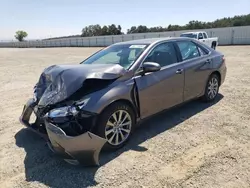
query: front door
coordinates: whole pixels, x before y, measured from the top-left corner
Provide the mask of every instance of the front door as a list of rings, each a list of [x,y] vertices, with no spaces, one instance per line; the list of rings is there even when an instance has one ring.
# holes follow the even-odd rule
[[[165,42],[160,44],[153,49],[145,60],[144,62],[154,62],[159,63],[162,67],[160,71],[156,72],[147,73],[144,75],[139,75],[135,77],[135,80],[139,94],[140,110],[142,118],[152,115],[165,109],[173,106],[183,102],[184,75],[184,69],[183,64],[178,62],[177,54],[173,43],[169,42]]]

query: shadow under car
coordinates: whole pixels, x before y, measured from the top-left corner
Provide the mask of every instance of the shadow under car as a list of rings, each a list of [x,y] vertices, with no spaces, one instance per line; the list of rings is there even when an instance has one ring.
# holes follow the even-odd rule
[[[58,159],[49,149],[45,141],[34,133],[25,128],[19,131],[15,136],[17,146],[25,149],[26,155],[24,162],[26,181],[31,182],[36,181],[44,184],[50,187],[80,187],[78,186],[85,187],[97,185],[95,179],[95,175],[99,167],[91,167],[83,168],[80,166],[76,166],[70,165],[63,161]],[[202,103],[197,100],[191,101],[180,106],[161,112],[142,122],[133,135],[129,142],[122,148],[112,153],[102,152],[100,158],[100,162],[101,166],[108,163],[126,151],[130,150],[134,150],[139,152],[143,152],[147,151],[147,148],[141,147],[140,144],[153,137],[172,128],[200,112],[219,102],[223,97],[223,95],[219,94],[215,101],[211,103]]]

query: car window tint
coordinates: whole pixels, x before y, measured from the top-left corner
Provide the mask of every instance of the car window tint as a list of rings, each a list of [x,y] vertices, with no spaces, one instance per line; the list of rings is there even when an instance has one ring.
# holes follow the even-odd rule
[[[203,37],[202,33],[199,33],[198,37],[199,39],[203,39]]]
[[[94,54],[85,60],[80,63],[82,64],[118,64],[127,69],[131,66],[140,55],[148,46],[150,44],[116,44],[103,49],[95,54]]]
[[[121,50],[116,52],[111,52],[107,54],[102,56],[102,57],[95,61],[95,63],[99,63],[105,61],[108,63],[106,64],[110,64],[114,63],[119,62],[120,58],[121,57],[117,55],[121,52]]]
[[[177,42],[177,44],[180,50],[183,61],[186,60],[191,59],[197,57],[199,57],[200,56],[199,51],[197,47],[193,42],[187,41],[181,41]]]
[[[199,47],[198,48],[199,52],[201,56],[207,55],[208,53]]]
[[[140,49],[131,49],[129,54],[129,58],[128,58],[130,62],[132,62],[137,58],[141,51]]]
[[[204,38],[207,39],[208,38],[206,33],[203,33]]]
[[[177,57],[175,49],[173,43],[167,42],[169,43],[164,43],[160,44],[153,49],[144,62],[154,62],[158,63],[163,67],[177,62]]]

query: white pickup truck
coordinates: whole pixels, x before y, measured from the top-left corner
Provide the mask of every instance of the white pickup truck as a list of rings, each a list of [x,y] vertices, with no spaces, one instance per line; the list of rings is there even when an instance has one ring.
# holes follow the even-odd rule
[[[208,36],[206,32],[202,31],[199,31],[195,32],[189,32],[183,33],[179,36],[181,37],[185,37],[194,38],[204,43],[208,46],[214,49],[216,49],[216,48],[218,44],[218,37],[208,38]]]

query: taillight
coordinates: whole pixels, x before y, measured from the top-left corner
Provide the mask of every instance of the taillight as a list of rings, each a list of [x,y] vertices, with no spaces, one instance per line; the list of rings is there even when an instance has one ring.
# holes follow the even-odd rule
[[[222,57],[222,61],[224,64],[226,60],[224,56]]]

